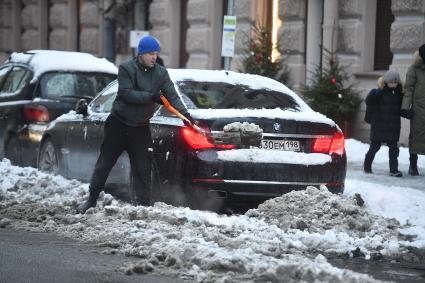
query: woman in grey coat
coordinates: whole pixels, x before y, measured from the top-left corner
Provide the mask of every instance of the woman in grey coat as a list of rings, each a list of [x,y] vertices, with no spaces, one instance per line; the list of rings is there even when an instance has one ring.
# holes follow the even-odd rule
[[[402,103],[402,110],[409,114],[407,116],[411,118],[410,123],[409,148],[410,158],[409,175],[414,176],[419,175],[417,164],[418,154],[425,154],[425,45],[424,43],[414,55],[414,62],[408,69],[406,76],[405,87],[405,91]]]

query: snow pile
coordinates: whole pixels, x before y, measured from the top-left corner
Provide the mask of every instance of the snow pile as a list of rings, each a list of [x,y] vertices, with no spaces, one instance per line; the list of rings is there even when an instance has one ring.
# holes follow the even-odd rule
[[[323,186],[319,189],[310,186],[305,190],[297,191],[293,191],[282,196],[267,201],[259,205],[258,209],[254,209],[247,212],[248,216],[258,217],[271,224],[276,225],[285,231],[292,229],[298,229],[307,231],[310,233],[323,233],[327,230],[333,229],[338,232],[345,232],[352,236],[361,237],[370,232],[374,234],[385,235],[387,239],[398,235],[395,229],[400,227],[399,221],[392,219],[387,219],[380,216],[371,214],[368,210],[363,207],[363,201],[359,195],[355,197],[349,197],[332,194]]]
[[[311,250],[315,249],[325,253],[336,253],[340,254],[346,251],[351,256],[357,256],[361,255],[367,258],[379,258],[383,256],[394,256],[408,252],[411,243],[404,240],[411,237],[403,237],[399,239],[401,226],[397,220],[384,218],[380,216],[371,214],[366,208],[362,207],[364,202],[360,195],[349,197],[332,194],[324,186],[319,190],[314,187],[309,187],[304,191],[293,191],[280,197],[269,200],[259,205],[258,209],[249,210],[245,215],[258,218],[272,225],[276,225],[284,231],[298,235],[300,241],[309,246]],[[322,242],[316,242],[321,238],[322,234]]]
[[[371,277],[336,268],[329,264],[321,253],[325,254],[329,251],[338,251],[345,254],[360,245],[364,250],[368,248],[364,242],[356,243],[357,239],[351,237],[345,233],[321,234],[298,230],[287,231],[257,218],[244,215],[225,216],[213,213],[174,207],[159,202],[152,207],[137,207],[115,200],[111,196],[102,194],[97,206],[87,211],[85,215],[74,215],[76,206],[87,196],[88,186],[77,181],[42,173],[32,168],[13,167],[6,159],[0,162],[0,173],[3,177],[0,182],[0,214],[5,216],[0,222],[2,226],[53,232],[76,239],[98,243],[105,248],[105,253],[113,254],[119,252],[139,257],[139,261],[130,266],[122,267],[124,272],[153,272],[165,274],[173,274],[191,282],[204,282],[230,279],[234,282],[274,281],[278,282],[283,275],[288,282],[310,281],[314,279],[324,282],[375,282]]]
[[[418,168],[422,176],[413,177],[408,175],[407,172],[409,165],[409,153],[408,148],[400,147],[400,152],[398,160],[399,168],[405,175],[401,178],[395,178],[388,175],[389,169],[388,150],[388,146],[383,146],[377,154],[372,165],[374,174],[364,174],[362,164],[369,145],[349,138],[346,142],[347,155],[349,168],[347,175],[345,190],[344,194],[351,196],[355,194],[361,194],[365,201],[365,205],[371,213],[380,215],[387,218],[394,218],[407,227],[400,231],[404,234],[415,235],[415,241],[412,245],[419,248],[425,248],[425,197],[423,181],[423,175],[425,171],[425,158],[420,155],[418,161]]]

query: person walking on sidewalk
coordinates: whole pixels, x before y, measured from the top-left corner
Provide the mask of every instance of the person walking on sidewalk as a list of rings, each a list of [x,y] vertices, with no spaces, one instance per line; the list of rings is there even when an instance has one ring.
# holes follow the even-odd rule
[[[378,88],[371,90],[366,99],[366,103],[367,107],[366,112],[365,121],[371,125],[370,140],[371,140],[370,147],[365,156],[364,165],[364,172],[368,173],[372,173],[372,163],[376,154],[379,150],[382,143],[386,143],[389,148],[389,159],[390,175],[396,177],[402,177],[402,173],[398,169],[398,157],[399,153],[398,144],[401,124],[400,120],[402,96],[402,88],[399,74],[395,71],[389,70],[378,81]]]
[[[150,205],[150,187],[151,157],[148,150],[152,145],[149,121],[154,112],[155,103],[161,103],[160,95],[163,94],[172,104],[176,108],[192,122],[194,122],[179,97],[170,78],[166,68],[156,63],[160,49],[160,43],[152,36],[145,36],[139,41],[137,57],[120,65],[118,75],[118,94],[113,104],[111,113],[106,120],[104,128],[104,137],[99,156],[93,172],[89,188],[89,198],[77,208],[77,213],[83,214],[90,208],[96,206],[97,199],[100,193],[104,188],[108,175],[123,151],[127,151],[130,161],[136,199],[136,204],[145,205]]]
[[[410,118],[409,150],[410,156],[410,162],[408,174],[412,176],[418,176],[419,174],[417,166],[418,154],[425,154],[425,43],[414,54],[414,62],[408,69],[406,74],[405,91],[402,103],[402,109],[407,114],[407,118]]]

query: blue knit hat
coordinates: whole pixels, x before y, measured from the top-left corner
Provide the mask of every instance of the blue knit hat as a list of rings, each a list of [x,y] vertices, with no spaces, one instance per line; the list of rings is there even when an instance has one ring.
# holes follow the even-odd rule
[[[160,52],[160,45],[158,41],[152,36],[148,35],[141,38],[138,45],[138,54],[143,54],[151,52]]]

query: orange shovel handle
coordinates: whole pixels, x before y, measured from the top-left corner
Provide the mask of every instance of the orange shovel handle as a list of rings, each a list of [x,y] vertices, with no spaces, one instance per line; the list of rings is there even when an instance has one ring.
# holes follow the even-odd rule
[[[197,125],[192,123],[189,119],[182,114],[176,109],[172,106],[165,96],[161,95],[160,98],[164,104],[164,105],[169,111],[177,116],[181,119],[189,123],[195,130],[204,135],[206,135],[205,131]]]
[[[186,121],[187,122],[191,125],[193,126],[193,125],[189,119],[188,119],[176,109],[172,106],[165,96],[161,95],[160,98],[164,104],[164,105],[169,111],[177,116],[181,119]]]

